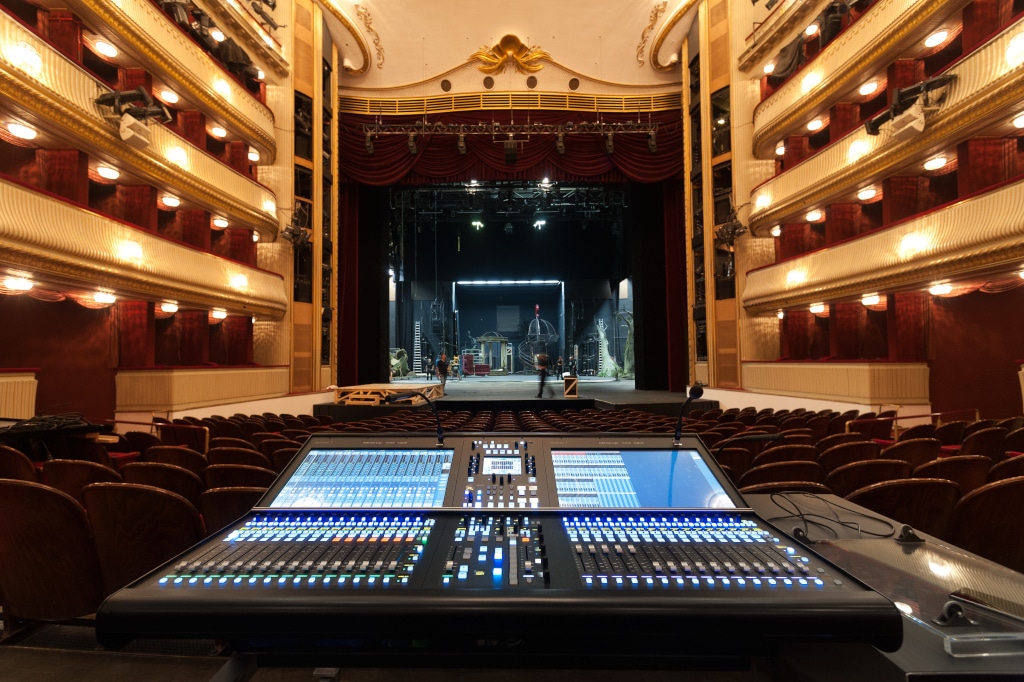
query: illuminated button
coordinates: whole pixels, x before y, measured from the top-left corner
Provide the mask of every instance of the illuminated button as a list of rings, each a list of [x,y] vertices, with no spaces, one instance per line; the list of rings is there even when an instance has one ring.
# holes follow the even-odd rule
[[[159,578],[158,584],[162,585],[167,583],[169,580],[169,578],[168,577],[164,577],[160,579]]]

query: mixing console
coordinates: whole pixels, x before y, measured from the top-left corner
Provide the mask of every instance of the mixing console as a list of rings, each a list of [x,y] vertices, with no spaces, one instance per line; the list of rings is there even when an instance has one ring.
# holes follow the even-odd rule
[[[888,648],[899,644],[901,620],[892,604],[758,518],[746,505],[696,437],[674,447],[653,435],[475,434],[448,438],[444,448],[417,434],[314,434],[256,508],[240,521],[109,598],[97,613],[97,631],[102,642],[118,643],[136,637],[308,637],[314,641],[374,636],[384,639],[459,636],[472,639],[575,636],[579,642],[626,631],[633,647],[639,638],[672,637],[673,652],[702,651],[728,636],[729,651],[759,650],[766,641],[803,638],[866,641]]]

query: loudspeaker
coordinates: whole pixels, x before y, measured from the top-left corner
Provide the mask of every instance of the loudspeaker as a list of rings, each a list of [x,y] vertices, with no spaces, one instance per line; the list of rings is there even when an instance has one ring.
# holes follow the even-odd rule
[[[150,134],[147,125],[143,122],[126,113],[121,117],[119,129],[119,133],[122,140],[127,144],[135,148],[142,149],[148,147],[150,143]]]
[[[506,140],[504,143],[504,149],[505,163],[508,165],[512,165],[516,163],[517,159],[517,142],[514,140]]]

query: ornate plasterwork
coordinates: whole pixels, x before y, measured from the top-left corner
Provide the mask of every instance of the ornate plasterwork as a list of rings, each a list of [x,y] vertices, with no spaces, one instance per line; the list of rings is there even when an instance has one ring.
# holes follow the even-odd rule
[[[866,292],[925,287],[936,280],[956,278],[982,272],[1017,269],[1024,258],[1024,182],[1019,182],[878,232],[749,272],[742,296],[743,305],[749,313],[767,312],[825,301],[858,297]]]
[[[658,20],[664,12],[667,5],[667,1],[663,0],[653,7],[649,16],[649,22],[642,31],[640,40],[637,46],[636,53],[636,58],[639,66],[643,66],[645,62],[644,54],[649,38],[650,34]]]
[[[130,169],[135,178],[174,191],[182,198],[227,217],[231,222],[258,230],[268,241],[276,238],[278,224],[275,210],[267,210],[274,202],[274,195],[265,187],[236,172],[183,140],[166,127],[155,124],[150,126],[151,141],[147,148],[139,149],[125,144],[94,101],[97,95],[109,92],[108,88],[19,25],[9,20],[0,20],[0,44],[13,45],[20,41],[32,46],[41,58],[41,72],[37,75],[30,75],[11,63],[9,53],[0,50],[0,88],[11,105],[67,143],[92,155],[107,159],[122,168]],[[182,165],[173,164],[160,154],[171,147],[180,147],[186,156]]]
[[[108,287],[123,296],[152,300],[174,300],[183,308],[223,308],[232,312],[280,318],[287,309],[289,299],[281,276],[189,247],[12,183],[0,180],[0,262],[31,272],[39,281],[72,282],[87,288]]]
[[[909,0],[879,0],[868,12],[833,41],[812,61],[756,107],[754,114],[753,152],[759,159],[773,156],[776,143],[839,100],[841,96],[857,87],[865,77],[897,58],[911,35],[924,30],[938,18],[956,10],[958,5],[965,5],[969,0],[956,0],[950,3]],[[820,78],[820,82],[812,87],[805,85],[808,76]]]
[[[467,61],[476,61],[480,63],[476,66],[481,72],[489,74],[499,73],[509,69],[513,69],[520,73],[525,74],[535,73],[543,68],[542,60],[550,59],[550,55],[538,46],[527,47],[517,36],[509,34],[502,37],[498,43],[491,47],[482,47],[471,55]]]
[[[341,25],[342,29],[352,36],[360,53],[362,64],[358,67],[354,67],[343,62],[343,68],[346,73],[352,76],[364,75],[370,68],[370,56],[368,46],[365,39],[356,25],[344,10],[337,6],[334,0],[319,0],[319,4],[324,8],[330,17]],[[336,36],[335,41],[340,43],[345,42]]]
[[[753,210],[750,216],[750,228],[757,232],[779,223],[813,205],[824,205],[864,183],[888,176],[910,161],[944,145],[964,139],[993,122],[1004,118],[1024,97],[1024,64],[1015,66],[1007,64],[1005,55],[1011,41],[1024,31],[1024,19],[948,70],[958,78],[948,89],[944,103],[928,120],[925,130],[916,136],[900,141],[893,140],[887,125],[878,136],[868,136],[862,127],[857,129],[792,169],[764,183],[751,193],[754,207],[762,195],[769,200],[767,208]]]
[[[357,13],[363,23],[364,27],[371,37],[376,52],[377,62],[377,68],[383,68],[385,59],[384,54],[384,48],[381,42],[379,35],[372,25],[372,17],[368,9],[362,5],[356,5]]]
[[[665,20],[656,35],[651,52],[651,67],[658,71],[667,71],[679,66],[678,62],[672,62],[665,64],[660,63],[659,56],[663,46],[678,23],[684,19],[692,9],[696,9],[700,4],[699,0],[683,0],[672,12],[670,16]]]
[[[257,100],[172,23],[157,6],[147,0],[121,0],[115,3],[104,0],[69,0],[68,5],[101,33],[113,38],[128,51],[149,71],[164,77],[198,108],[217,119],[259,150],[265,163],[273,163],[276,153],[273,115],[268,108]],[[223,81],[227,94],[217,92],[212,85],[218,80]]]

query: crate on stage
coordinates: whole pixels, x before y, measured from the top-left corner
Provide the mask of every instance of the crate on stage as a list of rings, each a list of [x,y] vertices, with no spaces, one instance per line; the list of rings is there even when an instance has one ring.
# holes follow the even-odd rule
[[[572,376],[563,376],[564,387],[563,392],[565,398],[578,398],[578,377]]]

